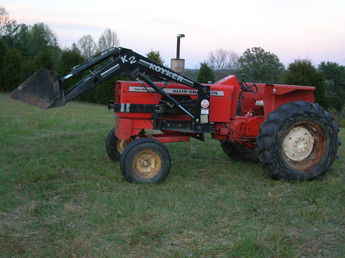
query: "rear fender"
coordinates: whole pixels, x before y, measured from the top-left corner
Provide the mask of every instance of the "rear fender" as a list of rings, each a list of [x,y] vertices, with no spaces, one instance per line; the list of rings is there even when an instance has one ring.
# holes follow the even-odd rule
[[[315,100],[314,92],[316,87],[306,86],[282,85],[278,85],[266,84],[265,86],[263,99],[264,103],[264,110],[265,120],[266,120],[270,112],[276,109],[280,106],[287,103],[297,101],[314,102]]]

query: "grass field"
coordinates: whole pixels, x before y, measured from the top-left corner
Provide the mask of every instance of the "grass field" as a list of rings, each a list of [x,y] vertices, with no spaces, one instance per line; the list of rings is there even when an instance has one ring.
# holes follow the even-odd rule
[[[113,125],[113,114],[103,106],[73,103],[61,108],[44,111],[9,99],[7,95],[0,95],[0,257],[345,257],[345,186],[344,147],[340,149],[339,158],[323,179],[303,183],[275,181],[267,177],[259,164],[229,161],[216,141],[209,139],[204,143],[194,140],[189,143],[177,143],[168,145],[172,158],[171,174],[164,183],[153,185],[129,184],[122,178],[119,166],[108,159],[104,149],[104,138]],[[340,133],[344,140],[344,130]]]

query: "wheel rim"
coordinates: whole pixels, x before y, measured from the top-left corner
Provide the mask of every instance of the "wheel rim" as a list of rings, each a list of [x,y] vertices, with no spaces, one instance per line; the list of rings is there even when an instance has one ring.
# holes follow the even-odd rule
[[[320,162],[326,151],[327,141],[324,129],[318,124],[308,120],[306,121],[302,121],[295,124],[290,127],[283,138],[281,146],[284,160],[288,163],[291,168],[301,171],[307,172],[316,165]]]
[[[145,178],[151,178],[157,175],[161,169],[162,167],[162,163],[161,158],[157,153],[152,151],[153,150],[145,149],[137,154],[134,158],[133,165],[136,172],[140,177]]]
[[[295,127],[291,130],[289,132],[285,137],[283,141],[283,150],[285,154],[290,160],[295,161],[301,161],[307,158],[312,153],[314,145],[315,140],[313,135],[307,128],[300,126],[296,126],[298,127]]]

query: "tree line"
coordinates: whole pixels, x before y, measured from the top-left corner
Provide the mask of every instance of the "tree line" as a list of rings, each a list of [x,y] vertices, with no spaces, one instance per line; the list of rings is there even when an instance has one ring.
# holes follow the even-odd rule
[[[57,37],[45,23],[38,23],[33,25],[19,24],[15,20],[11,19],[5,8],[0,6],[0,92],[8,92],[14,89],[37,70],[44,68],[54,71],[61,75],[69,72],[73,66],[77,65],[84,62],[89,58],[108,48],[119,46],[119,39],[117,33],[107,28],[102,34],[96,42],[91,35],[84,35],[75,43],[69,48],[61,48],[58,44]],[[117,76],[113,80],[104,82],[92,91],[86,93],[79,97],[79,100],[102,104],[106,104],[112,99],[114,81],[129,78]],[[163,63],[162,59],[158,51],[150,51],[147,56],[157,62]],[[64,84],[65,90],[73,86],[82,76],[69,80]]]
[[[296,60],[285,67],[280,61],[278,56],[260,47],[247,48],[241,56],[229,50],[220,49],[210,52],[207,60],[201,63],[200,69],[196,75],[197,80],[205,83],[215,81],[229,74],[235,74],[241,81],[259,82],[314,86],[316,87],[316,98],[317,102],[327,109],[334,111],[339,114],[343,111],[345,103],[345,66],[339,64],[334,62],[322,62],[316,67],[312,64],[310,60]]]
[[[61,48],[58,44],[56,36],[45,23],[38,23],[33,25],[19,24],[9,16],[5,8],[0,7],[0,91],[5,92],[11,91],[33,73],[42,68],[58,71],[59,75],[68,73],[72,67],[83,62],[94,55],[110,47],[119,46],[119,39],[117,33],[107,28],[96,42],[91,35],[86,35],[81,38],[69,48]],[[296,60],[286,67],[282,64],[277,55],[257,46],[246,50],[240,56],[231,50],[218,49],[210,52],[206,60],[200,64],[200,69],[194,70],[186,70],[185,75],[190,76],[202,83],[213,82],[230,74],[236,74],[240,80],[256,82],[296,84],[297,85],[311,85],[316,87],[316,99],[324,107],[335,111],[340,114],[345,104],[345,66],[332,62],[322,62],[317,68],[308,60]],[[122,77],[117,77],[112,80],[105,82],[94,90],[81,96],[79,100],[97,103],[105,104],[113,97],[113,82],[119,79],[129,79]],[[164,64],[159,52],[153,50],[146,54],[151,59],[157,63]],[[65,87],[71,87],[79,78],[68,81]]]

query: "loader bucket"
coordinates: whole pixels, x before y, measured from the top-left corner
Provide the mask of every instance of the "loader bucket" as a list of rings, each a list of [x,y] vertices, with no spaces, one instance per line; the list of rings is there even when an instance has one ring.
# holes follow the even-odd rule
[[[16,88],[11,94],[11,98],[19,100],[24,102],[30,104],[37,106],[43,109],[46,109],[54,107],[65,105],[63,89],[61,88],[60,83],[55,73],[50,71],[46,69],[43,69],[36,72]]]

